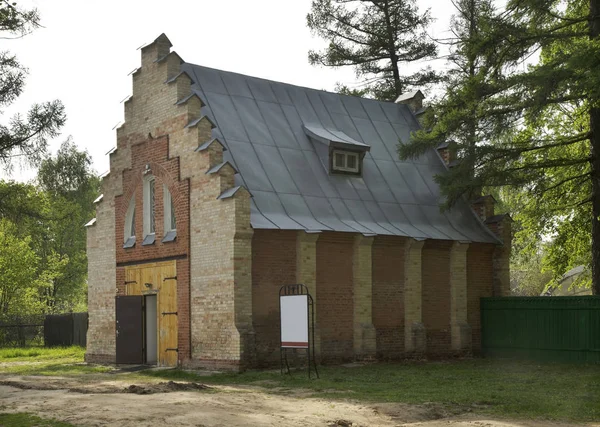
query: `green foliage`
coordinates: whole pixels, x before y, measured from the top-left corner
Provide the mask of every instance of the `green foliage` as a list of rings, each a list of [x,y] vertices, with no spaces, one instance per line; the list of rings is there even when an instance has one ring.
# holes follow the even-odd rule
[[[511,263],[511,290],[514,295],[519,296],[540,296],[547,288],[550,283],[552,283],[553,276],[551,272],[543,269],[543,253],[537,253],[539,254],[527,257],[517,256]]]
[[[31,230],[38,228],[43,228],[44,221],[47,220],[47,205],[48,199],[46,195],[33,185],[0,180],[0,218],[11,221],[15,226],[18,234],[23,237],[27,235],[32,234]],[[35,240],[31,242],[35,246],[38,242]]]
[[[351,88],[338,82],[335,87],[335,92],[345,95],[352,96],[361,97],[365,97],[369,95],[369,90],[366,88]]]
[[[11,118],[8,124],[0,124],[0,162],[6,169],[10,169],[14,158],[24,159],[37,167],[41,164],[38,178],[39,186],[0,181],[0,238],[6,243],[0,250],[0,312],[9,313],[21,312],[25,314],[68,310],[81,305],[85,295],[85,282],[86,268],[84,223],[91,217],[92,203],[98,192],[98,180],[91,171],[91,163],[87,153],[77,151],[71,141],[64,143],[55,159],[46,157],[47,140],[57,136],[65,121],[64,107],[59,100],[33,105],[25,118],[18,114]],[[0,0],[0,32],[5,39],[25,36],[39,26],[39,16],[36,10],[23,10],[16,3]],[[22,92],[27,71],[11,53],[0,51],[0,110],[14,102]],[[7,248],[16,251],[10,258]]]
[[[15,157],[22,158],[34,164],[40,160],[45,152],[48,140],[57,136],[65,121],[64,107],[59,100],[32,105],[25,118],[19,114],[12,117],[7,124],[0,124],[0,161],[8,170],[12,165],[12,161]],[[6,51],[0,51],[0,110],[15,101],[22,93],[27,70],[19,63],[15,56]],[[36,10],[27,11],[20,8],[14,3],[4,0],[0,2],[0,34],[7,38],[24,36],[39,26],[39,16]]]
[[[414,87],[421,87],[438,80],[437,75],[429,68],[407,75],[399,72],[404,65],[412,62],[435,57],[437,50],[436,44],[427,37],[426,30],[431,21],[429,11],[420,14],[415,0],[312,0],[311,11],[307,16],[307,24],[313,33],[328,41],[328,46],[320,52],[309,51],[309,62],[314,65],[321,65],[334,67],[349,66],[353,67],[357,77],[362,79],[363,89],[352,94],[368,94],[378,99],[387,100],[395,100],[398,96]]]
[[[36,10],[25,11],[19,8],[16,2],[2,0],[0,3],[0,32],[7,32],[20,35],[26,34],[39,26],[39,15]]]
[[[19,312],[23,314],[46,313],[85,310],[87,266],[86,249],[86,232],[83,226],[94,214],[93,200],[98,196],[99,180],[91,168],[91,159],[86,152],[78,150],[71,140],[67,140],[60,148],[56,156],[44,158],[40,166],[38,176],[38,186],[0,181],[0,216],[4,228],[0,228],[4,235],[11,238],[11,245],[19,241],[21,251],[27,246],[35,257],[31,258],[23,257],[19,260],[28,260],[27,268],[11,267],[10,271],[0,269],[0,287],[6,290],[3,295],[0,311],[11,313]],[[0,262],[16,262],[20,259],[4,260],[0,249]],[[7,300],[9,287],[10,295],[18,295]]]
[[[38,174],[39,187],[48,198],[49,219],[44,230],[37,230],[44,239],[40,242],[39,250],[45,262],[43,270],[52,284],[49,290],[47,301],[52,311],[60,312],[73,310],[85,300],[87,269],[86,244],[86,231],[83,225],[94,215],[95,209],[93,202],[98,196],[100,181],[91,168],[91,158],[87,152],[78,150],[70,139],[62,144],[55,157],[46,159],[42,162]]]
[[[99,180],[94,174],[91,169],[92,162],[88,153],[84,151],[79,151],[73,141],[70,138],[62,144],[54,158],[47,158],[42,161],[38,173],[38,180],[40,188],[55,197],[60,197],[66,201],[73,202],[82,202],[90,205],[96,196],[99,184]]]
[[[22,239],[17,236],[15,226],[7,220],[0,220],[0,313],[4,314],[33,313],[40,311],[40,301],[37,297],[40,289],[44,284],[36,280],[35,274],[39,260],[31,246],[31,238],[27,237]]]
[[[424,129],[415,133],[410,143],[400,148],[401,157],[412,157],[443,142],[454,141],[454,149],[460,160],[460,164],[438,179],[449,206],[462,197],[469,196],[481,188],[503,188],[502,193],[511,195],[515,203],[510,204],[512,217],[519,222],[515,236],[517,252],[527,260],[544,250],[543,267],[553,272],[555,278],[576,265],[592,263],[591,248],[593,241],[600,245],[600,234],[592,240],[593,204],[600,203],[600,192],[593,189],[592,169],[596,158],[591,155],[592,147],[600,144],[600,132],[591,132],[590,123],[600,102],[600,37],[592,32],[595,19],[589,19],[592,7],[600,8],[599,1],[515,0],[508,2],[505,9],[497,13],[484,13],[475,36],[463,38],[466,52],[477,52],[474,73],[462,73],[448,85],[446,94],[427,119]],[[596,278],[600,281],[600,270],[596,269]],[[542,247],[543,238],[551,241]]]

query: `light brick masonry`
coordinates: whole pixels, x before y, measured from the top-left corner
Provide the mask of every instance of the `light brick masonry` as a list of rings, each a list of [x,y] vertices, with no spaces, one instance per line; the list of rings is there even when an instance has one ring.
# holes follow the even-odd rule
[[[296,258],[296,282],[306,285],[314,301],[317,295],[316,258],[317,254],[316,249],[317,243],[320,233],[307,233],[304,231],[297,231]],[[321,351],[321,340],[317,308],[315,303],[313,306],[315,322],[314,339],[314,350],[316,359],[320,361]]]
[[[366,237],[362,235],[357,235],[354,239],[353,270],[353,280],[354,284],[353,295],[354,323],[354,356],[359,359],[366,358],[373,358],[376,353],[376,332],[372,320],[372,246],[374,241],[374,237]]]
[[[451,340],[452,350],[459,352],[470,352],[472,344],[471,337],[471,328],[468,323],[467,316],[467,252],[469,245],[464,243],[454,242],[450,250],[450,294],[451,298],[450,305],[450,316]]]
[[[96,221],[88,226],[88,291],[89,325],[86,361],[109,363],[115,362],[115,296],[124,294],[125,266],[177,259],[178,361],[179,366],[237,369],[278,362],[279,331],[278,288],[293,281],[306,285],[315,301],[315,348],[318,359],[325,362],[376,357],[399,358],[416,355],[442,356],[479,350],[479,296],[507,293],[509,248],[487,244],[474,245],[437,241],[427,247],[423,241],[399,237],[370,237],[348,233],[265,230],[253,230],[250,224],[250,194],[244,187],[235,187],[235,168],[223,160],[223,144],[214,138],[214,124],[202,114],[202,99],[192,94],[190,76],[180,72],[181,58],[172,50],[170,41],[163,35],[141,50],[142,66],[132,74],[133,94],[125,103],[125,122],[117,131],[117,146],[110,156],[110,173],[102,179],[103,199],[97,204]],[[141,245],[143,216],[143,175],[149,169],[156,178],[156,242],[151,245]],[[174,200],[177,223],[177,240],[163,243],[163,183]],[[126,211],[133,197],[136,209],[136,246],[123,249]],[[504,241],[510,242],[510,222],[501,220],[489,225]],[[438,283],[436,275],[423,269],[438,265],[450,274]],[[424,314],[424,297],[442,309]],[[450,337],[429,347],[427,341],[446,334]],[[425,324],[435,325],[435,330],[428,331]]]
[[[423,354],[426,349],[425,329],[422,317],[422,257],[421,257],[424,241],[417,241],[413,239],[409,239],[406,243],[404,254],[405,254],[404,281],[404,309],[405,317],[404,321],[405,327],[405,351],[409,354]]]

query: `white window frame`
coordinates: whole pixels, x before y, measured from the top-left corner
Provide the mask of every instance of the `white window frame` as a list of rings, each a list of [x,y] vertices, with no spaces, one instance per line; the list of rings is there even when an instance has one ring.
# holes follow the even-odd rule
[[[134,222],[135,218],[135,193],[131,199],[129,203],[125,218],[124,227],[124,242],[127,242],[128,239],[135,236]]]
[[[155,233],[156,230],[151,230],[151,224],[152,210],[154,210],[154,219],[156,212],[155,213],[156,205],[156,185],[155,176],[149,175],[144,177],[143,194],[143,231],[144,237]],[[154,184],[154,206],[150,206],[150,188],[152,181]],[[156,229],[156,220],[153,225]]]
[[[171,226],[174,208],[174,206],[172,203],[172,196],[167,186],[164,183],[163,187],[163,191],[164,211],[163,215],[164,219],[164,232],[165,236],[168,232],[176,231],[176,223],[173,229]]]
[[[347,151],[337,150],[333,150],[332,155],[333,156],[332,161],[332,170],[335,171],[358,173],[360,172],[360,156],[358,153]],[[346,166],[348,163],[348,157],[354,157],[356,161],[356,167],[352,168]],[[336,161],[337,155],[342,155],[344,160],[344,165],[338,165]]]

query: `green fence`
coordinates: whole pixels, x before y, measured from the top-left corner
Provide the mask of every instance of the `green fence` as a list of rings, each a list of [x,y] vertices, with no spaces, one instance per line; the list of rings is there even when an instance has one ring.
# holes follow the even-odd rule
[[[585,363],[600,363],[600,296],[586,296],[582,297],[521,297],[481,298],[482,344],[482,351],[485,356],[526,358],[541,361],[578,362]]]

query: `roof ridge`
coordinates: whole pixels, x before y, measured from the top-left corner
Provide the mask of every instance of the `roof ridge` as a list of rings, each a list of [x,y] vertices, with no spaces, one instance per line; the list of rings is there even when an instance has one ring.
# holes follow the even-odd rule
[[[307,90],[313,90],[319,92],[326,93],[338,96],[345,96],[343,97],[353,98],[387,104],[393,104],[399,106],[405,105],[403,104],[395,104],[394,101],[384,101],[371,98],[361,97],[353,95],[344,94],[323,89],[317,89],[312,87],[304,86],[292,83],[274,80],[262,77],[253,76],[248,74],[211,67],[196,64],[189,62],[184,61],[183,65],[187,65],[206,69],[214,71],[221,73],[225,73],[234,74],[238,76],[260,80],[266,82],[296,87],[297,88]]]

